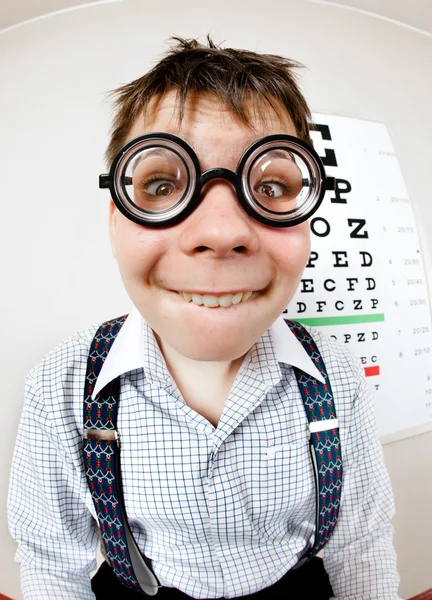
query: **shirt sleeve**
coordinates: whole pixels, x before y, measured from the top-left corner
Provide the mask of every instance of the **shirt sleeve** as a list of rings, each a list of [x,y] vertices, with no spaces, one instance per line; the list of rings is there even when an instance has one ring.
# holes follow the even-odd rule
[[[393,494],[376,425],[374,403],[368,388],[362,367],[356,362],[355,372],[358,382],[357,393],[354,399],[351,421],[348,430],[342,438],[342,462],[343,466],[342,495],[338,523],[323,553],[323,561],[331,583],[335,600],[401,600],[398,594],[399,578],[396,563],[396,555],[393,543],[393,531],[391,520],[395,513]]]
[[[82,468],[74,459],[70,448],[65,448],[65,439],[60,439],[50,413],[53,409],[44,405],[42,394],[37,391],[30,376],[26,379],[26,398],[18,431],[12,464],[8,500],[8,515],[11,534],[19,544],[15,559],[20,565],[21,587],[24,600],[95,600],[91,589],[90,572],[96,568],[96,552],[98,541],[96,522],[82,499],[85,479]],[[71,447],[75,439],[71,433]]]

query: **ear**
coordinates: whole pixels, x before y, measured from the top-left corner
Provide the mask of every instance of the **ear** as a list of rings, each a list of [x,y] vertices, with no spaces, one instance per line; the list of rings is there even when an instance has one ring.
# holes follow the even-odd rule
[[[109,232],[110,242],[113,256],[116,260],[115,240],[116,238],[115,231],[116,233],[117,215],[117,210],[115,205],[112,199],[110,199],[109,208]]]

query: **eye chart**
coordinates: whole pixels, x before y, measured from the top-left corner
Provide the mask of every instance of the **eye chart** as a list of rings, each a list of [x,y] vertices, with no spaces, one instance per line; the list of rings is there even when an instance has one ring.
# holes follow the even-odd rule
[[[301,283],[286,312],[286,317],[323,330],[359,357],[375,400],[378,429],[381,436],[390,441],[432,428],[432,339],[431,316],[427,285],[414,215],[397,158],[385,124],[331,115],[313,114],[316,130],[310,133],[316,150],[323,160],[327,175],[336,178],[336,190],[327,192],[322,205],[310,220],[312,249]]]

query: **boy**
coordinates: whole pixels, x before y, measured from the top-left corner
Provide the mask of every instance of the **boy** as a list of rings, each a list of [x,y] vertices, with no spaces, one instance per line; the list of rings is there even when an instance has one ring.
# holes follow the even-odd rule
[[[317,537],[314,471],[309,451],[308,424],[296,370],[323,384],[327,380],[281,317],[299,282],[310,252],[308,218],[322,202],[327,183],[322,165],[310,145],[308,120],[311,114],[292,73],[297,64],[279,57],[216,47],[209,39],[208,48],[193,40],[177,40],[177,46],[145,76],[117,90],[117,110],[107,156],[111,174],[100,176],[101,187],[110,187],[110,240],[124,284],[135,308],[123,323],[95,383],[87,389],[93,400],[119,376],[121,383],[117,427],[121,441],[121,471],[127,520],[137,544],[157,582],[149,593],[165,598],[268,598],[283,594],[290,598],[398,599],[398,577],[392,539],[393,499],[362,370],[354,359],[319,333],[313,333],[331,382],[337,418],[330,421],[340,433],[343,466],[342,497],[336,525],[324,549],[323,559],[303,560]],[[86,481],[82,438],[101,444],[95,426],[83,427],[83,394],[87,361],[96,327],[77,334],[53,350],[27,377],[25,404],[14,457],[9,498],[10,530],[19,543],[16,560],[20,563],[24,599],[140,598],[141,594],[122,585],[106,562],[90,583],[98,539],[95,505],[106,505],[105,498],[93,500]],[[113,524],[99,515],[101,530]]]

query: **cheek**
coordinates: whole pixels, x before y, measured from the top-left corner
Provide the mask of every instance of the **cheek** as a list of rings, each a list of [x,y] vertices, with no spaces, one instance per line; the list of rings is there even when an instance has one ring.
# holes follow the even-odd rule
[[[147,228],[125,220],[116,228],[115,236],[116,252],[118,264],[123,275],[130,275],[150,273],[160,259],[168,251],[168,243],[166,231],[162,230]]]
[[[270,248],[270,252],[281,273],[295,279],[300,277],[308,260],[310,252],[310,232],[309,223],[307,222],[290,228],[280,228],[271,233],[267,242]]]

